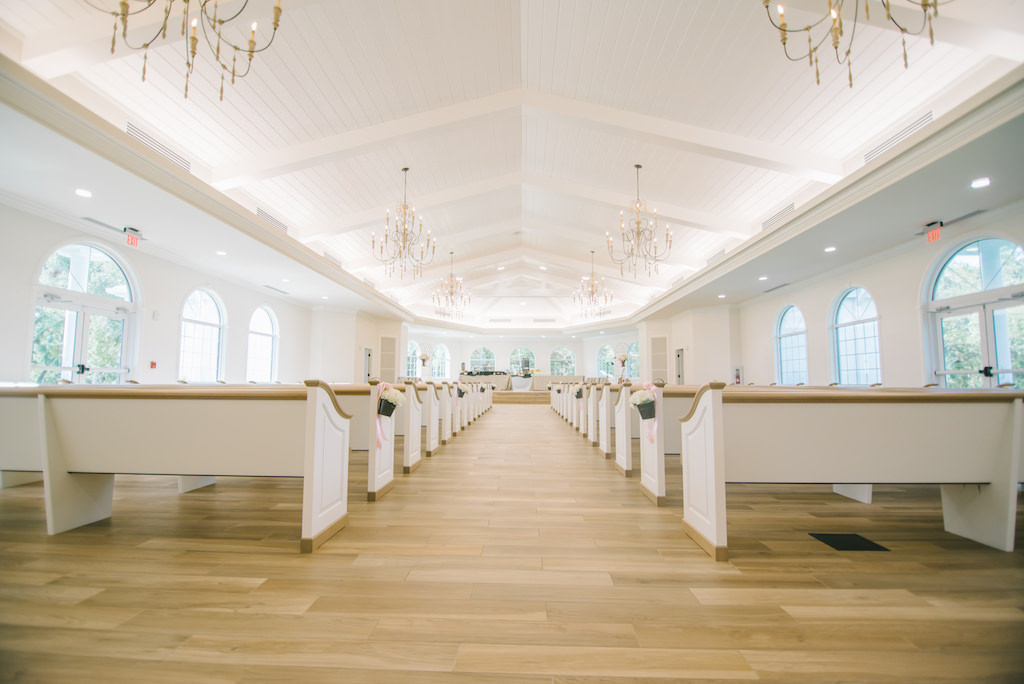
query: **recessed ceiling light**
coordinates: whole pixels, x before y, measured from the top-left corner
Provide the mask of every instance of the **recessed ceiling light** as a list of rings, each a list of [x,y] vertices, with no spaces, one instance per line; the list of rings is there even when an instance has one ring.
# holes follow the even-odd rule
[[[718,297],[716,298],[723,299],[726,297],[726,294],[720,294],[716,296]]]
[[[759,281],[766,281],[768,278],[768,276],[764,275],[763,275],[758,278]]]
[[[219,256],[226,256],[227,254],[227,252],[222,250],[219,250],[215,253]]]
[[[75,189],[75,194],[80,197],[86,198],[90,198],[94,195],[91,191],[82,188]]]
[[[600,334],[603,335],[605,334],[605,331],[600,331]]]
[[[526,302],[520,302],[521,306],[526,306]]]
[[[986,187],[990,185],[991,181],[989,177],[980,177],[975,179],[970,183],[970,187],[976,189],[982,188]]]
[[[505,266],[500,266],[496,268],[498,269],[496,270],[501,271],[505,269]]]
[[[826,253],[831,253],[835,252],[837,248],[834,246],[829,246],[824,249],[825,254]]]
[[[326,295],[324,295],[320,297],[323,300],[327,300],[329,297]]]
[[[545,266],[540,266],[539,269],[542,270],[547,270],[547,267]]]
[[[290,281],[290,279],[286,278],[282,278],[281,281],[283,283],[289,283]]]

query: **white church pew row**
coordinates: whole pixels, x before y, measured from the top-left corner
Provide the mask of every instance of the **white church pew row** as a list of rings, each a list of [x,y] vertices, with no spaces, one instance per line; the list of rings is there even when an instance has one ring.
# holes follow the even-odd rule
[[[595,382],[589,385],[586,394],[587,399],[586,416],[587,414],[586,431],[586,437],[590,442],[591,446],[598,446],[598,400],[604,385]]]
[[[37,388],[5,388],[0,391],[0,479],[0,487],[11,487],[43,480],[43,461],[40,446],[39,411],[37,397],[38,393]]]
[[[614,426],[614,412],[613,408],[617,401],[620,388],[619,385],[608,384],[602,387],[597,409],[598,413],[598,449],[608,458],[612,458],[614,454],[614,446],[611,440],[611,431]]]
[[[157,387],[153,386],[66,386],[37,388],[39,440],[44,476],[44,493],[48,534],[56,534],[111,517],[115,474],[283,477],[303,477],[303,498],[300,550],[310,553],[346,525],[348,468],[353,420],[339,405],[330,387],[319,381],[306,381],[306,387],[266,386]]]
[[[631,386],[628,380],[620,386],[613,410],[614,410],[615,442],[614,446],[615,464],[617,470],[626,477],[632,477],[632,419],[630,412],[636,410],[630,405]]]
[[[423,408],[414,384],[406,384],[395,388],[402,390],[405,396],[405,403],[397,409],[403,415],[398,422],[403,434],[403,473],[407,474],[411,473],[421,465],[421,448],[422,444],[421,433],[421,417],[423,413]]]
[[[713,383],[700,389],[689,414],[681,418],[684,529],[713,559],[728,559],[725,484],[731,483],[940,484],[944,530],[1001,550],[1014,550],[1018,482],[1024,469],[1024,393],[1003,390],[746,388]]]
[[[394,441],[396,416],[378,416],[379,391],[380,383],[376,380],[371,380],[369,384],[332,384],[331,386],[342,409],[352,416],[351,449],[355,451],[368,451],[367,501],[377,501],[394,487]]]
[[[439,388],[432,382],[417,385],[417,392],[423,406],[421,425],[425,428],[424,453],[427,458],[432,457],[439,450],[441,429],[440,412],[441,401]]]
[[[440,441],[441,445],[447,445],[452,438],[453,434],[453,416],[452,385],[447,382],[442,382],[437,388],[439,402],[440,422]]]

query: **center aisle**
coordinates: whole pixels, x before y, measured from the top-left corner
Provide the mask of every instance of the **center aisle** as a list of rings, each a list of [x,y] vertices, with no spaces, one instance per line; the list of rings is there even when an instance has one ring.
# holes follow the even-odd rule
[[[366,640],[368,651],[393,653],[397,666],[474,673],[466,681],[485,682],[487,673],[548,675],[516,681],[548,681],[551,675],[657,677],[750,677],[753,672],[737,650],[718,651],[681,648],[641,648],[642,635],[658,630],[659,622],[678,625],[679,617],[698,605],[688,588],[697,577],[706,582],[718,574],[736,574],[728,564],[714,563],[682,533],[678,511],[655,507],[613,465],[546,406],[498,405],[475,422],[410,477],[401,478],[391,492],[377,503],[350,502],[350,525],[318,552],[352,557],[351,569],[365,568],[365,576],[347,591],[343,582],[337,596],[316,600],[309,612],[330,612],[339,618],[359,616],[380,618]]]

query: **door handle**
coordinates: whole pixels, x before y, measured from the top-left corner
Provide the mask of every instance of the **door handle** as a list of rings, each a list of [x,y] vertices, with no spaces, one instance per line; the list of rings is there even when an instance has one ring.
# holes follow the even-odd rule
[[[91,369],[83,364],[77,364],[76,368],[76,372],[79,376],[83,374]]]
[[[985,377],[993,377],[993,371],[992,373],[993,367],[991,366],[984,366],[981,370],[977,371]]]

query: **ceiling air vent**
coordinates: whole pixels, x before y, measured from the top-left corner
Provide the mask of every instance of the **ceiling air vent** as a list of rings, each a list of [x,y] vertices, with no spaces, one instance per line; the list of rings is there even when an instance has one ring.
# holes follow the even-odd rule
[[[534,320],[533,318],[533,323],[555,323],[557,319],[551,318],[535,318]]]
[[[864,155],[864,160],[865,164],[882,154],[925,126],[933,120],[933,113],[929,111],[918,119],[871,150]]]
[[[496,323],[511,323],[512,319],[508,318],[504,319],[489,319],[489,322],[493,324]]]
[[[186,171],[191,172],[191,162],[181,155],[175,152],[161,142],[151,136],[129,121],[126,126],[126,132],[130,135]]]
[[[264,285],[264,287],[270,290],[283,295],[289,295],[289,293],[285,291],[275,287],[268,285]]]
[[[94,218],[90,217],[80,217],[84,220],[104,228],[112,230],[118,232],[123,232],[123,229],[114,226]]]
[[[343,268],[342,262],[338,258],[334,257],[330,252],[325,251],[322,253],[323,257],[332,263],[340,268]]]
[[[783,283],[778,285],[777,285],[766,290],[764,290],[764,293],[769,293],[787,286],[790,284],[788,283]]]
[[[794,211],[795,207],[794,203],[791,203],[772,216],[762,222],[762,230],[765,230],[779,222],[786,216]]]
[[[256,215],[276,228],[286,234],[288,233],[288,228],[284,223],[261,208],[257,206]]]

